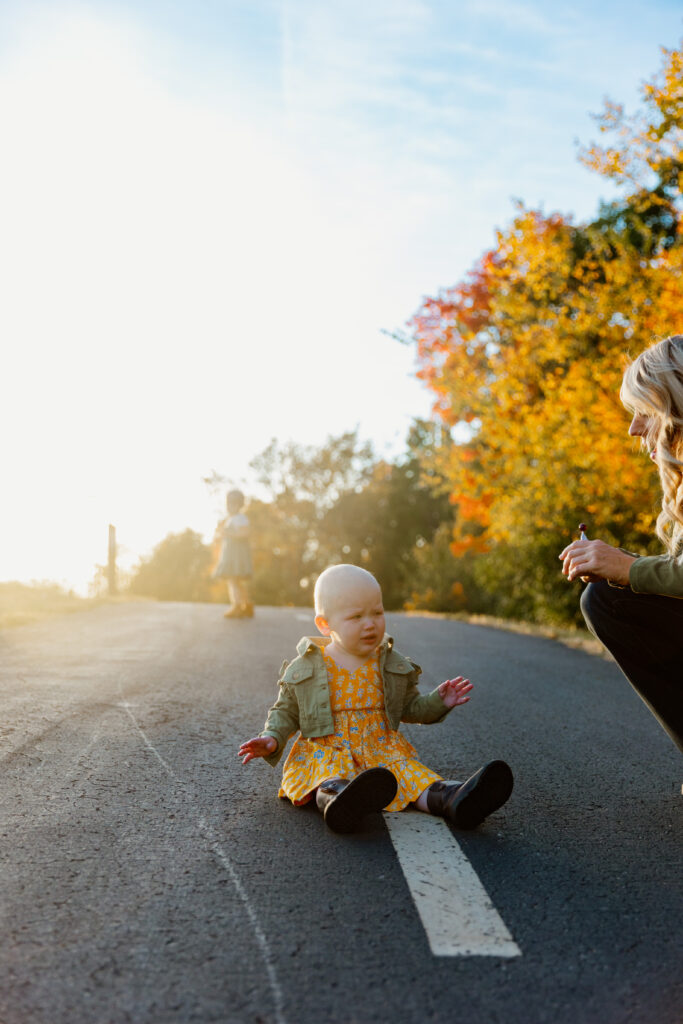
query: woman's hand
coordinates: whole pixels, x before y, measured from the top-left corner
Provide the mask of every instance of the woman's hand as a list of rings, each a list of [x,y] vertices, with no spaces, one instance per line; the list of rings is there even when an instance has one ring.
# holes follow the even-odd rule
[[[276,750],[277,746],[277,740],[272,736],[266,736],[264,737],[256,737],[242,743],[238,751],[238,756],[242,757],[242,763],[246,764],[255,757],[264,757]]]
[[[600,540],[576,540],[566,547],[559,556],[563,563],[562,571],[571,582],[579,576],[584,582],[606,579],[621,585],[628,585],[630,568],[636,558]]]
[[[470,698],[468,693],[474,688],[468,679],[458,676],[456,678],[444,681],[438,688],[439,694],[445,706],[451,708],[468,702]]]

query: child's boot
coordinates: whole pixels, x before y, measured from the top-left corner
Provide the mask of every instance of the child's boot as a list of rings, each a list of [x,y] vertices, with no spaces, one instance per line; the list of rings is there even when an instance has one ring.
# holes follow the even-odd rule
[[[254,606],[252,602],[246,602],[240,606],[241,615],[244,617],[254,617]]]
[[[387,768],[377,767],[363,771],[352,780],[337,778],[327,780],[318,787],[316,797],[317,806],[323,813],[326,824],[333,831],[339,833],[348,833],[357,830],[363,817],[368,813],[379,812],[393,800],[397,791],[396,777]]]
[[[233,604],[224,614],[224,618],[239,618],[244,617],[242,612],[239,606]]]
[[[480,769],[464,783],[448,783],[444,781],[437,781],[430,786],[427,792],[427,805],[432,814],[443,816],[446,820],[458,828],[467,829],[476,828],[488,816],[498,809],[508,800],[513,788],[513,776],[510,768],[503,760],[494,760]]]

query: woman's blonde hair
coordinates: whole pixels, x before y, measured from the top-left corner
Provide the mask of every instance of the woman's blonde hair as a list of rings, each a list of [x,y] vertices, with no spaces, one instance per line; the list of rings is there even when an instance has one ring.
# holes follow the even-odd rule
[[[627,368],[624,374],[620,395],[622,402],[628,409],[649,419],[650,423],[643,441],[649,450],[657,449],[657,460],[663,492],[662,509],[657,520],[656,532],[671,554],[676,553],[683,538],[683,335],[673,335],[653,345],[640,354]]]

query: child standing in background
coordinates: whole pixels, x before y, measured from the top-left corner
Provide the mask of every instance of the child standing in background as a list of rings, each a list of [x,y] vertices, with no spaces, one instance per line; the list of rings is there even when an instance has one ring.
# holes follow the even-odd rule
[[[221,542],[219,561],[213,573],[213,578],[224,578],[227,582],[231,605],[225,614],[225,618],[254,617],[254,606],[250,599],[249,584],[252,574],[252,565],[249,541],[250,524],[246,515],[242,512],[245,502],[245,498],[241,490],[235,489],[228,492],[226,496],[226,504],[228,516],[220,525],[217,531]]]
[[[397,811],[412,806],[424,812],[439,815],[457,827],[471,830],[506,802],[513,788],[513,776],[508,764],[498,759],[483,766],[465,782],[447,782],[419,761],[415,749],[398,730],[400,722],[434,723],[442,721],[452,708],[469,702],[472,684],[461,676],[444,681],[428,695],[419,694],[417,682],[421,669],[393,647],[393,640],[385,634],[385,620],[380,586],[371,574],[358,566],[340,564],[323,571],[315,586],[316,625],[323,636],[302,638],[297,647],[297,658],[281,667],[279,698],[270,710],[263,733],[241,744],[238,752],[244,764],[259,756],[276,765],[292,733],[300,730],[284,766],[279,795],[300,806],[314,798],[332,832],[350,832],[357,829],[368,812]]]

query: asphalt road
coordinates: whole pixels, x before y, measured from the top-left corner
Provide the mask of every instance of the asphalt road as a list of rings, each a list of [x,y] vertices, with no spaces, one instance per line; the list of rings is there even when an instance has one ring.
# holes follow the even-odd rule
[[[313,631],[312,617],[302,610],[259,608],[253,621],[225,621],[220,606],[138,603],[111,606],[0,634],[0,691],[2,695],[2,943],[0,949],[0,1024],[166,1024],[182,1022],[253,1024],[363,1024],[367,1022],[489,1024],[677,1024],[683,1021],[683,880],[681,848],[683,760],[611,662],[546,640],[448,620],[393,615],[387,620],[399,648],[424,666],[424,689],[460,672],[476,683],[472,701],[439,725],[403,727],[425,761],[446,777],[461,777],[494,756],[513,765],[517,783],[511,801],[479,829],[456,837],[522,952],[515,957],[433,957],[384,822],[379,815],[365,834],[345,838],[328,833],[318,813],[277,800],[279,773],[260,761],[243,768],[235,754],[240,740],[258,733],[276,690],[277,669],[302,634]]]

